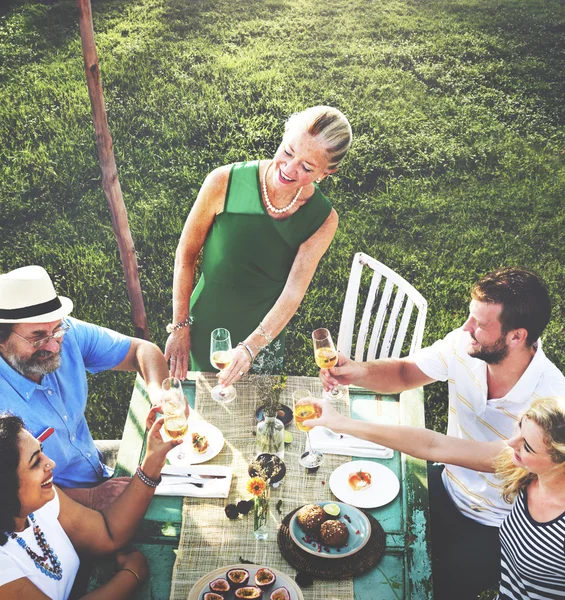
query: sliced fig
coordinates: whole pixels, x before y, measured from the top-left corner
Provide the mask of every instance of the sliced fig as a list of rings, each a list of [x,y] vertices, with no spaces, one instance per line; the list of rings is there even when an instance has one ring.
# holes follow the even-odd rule
[[[245,569],[241,568],[237,568],[231,570],[227,572],[226,577],[232,589],[240,587],[246,586],[248,582],[250,577],[250,573]]]
[[[246,587],[241,587],[236,590],[234,594],[235,598],[242,599],[252,599],[254,600],[261,599],[263,594],[262,590],[256,586],[244,586]]]
[[[213,592],[208,592],[204,594],[203,599],[204,600],[224,600],[224,596],[220,594]]]
[[[254,580],[255,581],[255,585],[261,588],[265,588],[275,583],[276,577],[273,571],[265,567],[264,567],[257,570]]]
[[[291,597],[289,591],[284,587],[279,587],[272,592],[269,597],[269,600],[290,600]]]
[[[211,591],[222,595],[230,590],[230,586],[228,580],[224,578],[217,578],[210,582],[209,586]]]

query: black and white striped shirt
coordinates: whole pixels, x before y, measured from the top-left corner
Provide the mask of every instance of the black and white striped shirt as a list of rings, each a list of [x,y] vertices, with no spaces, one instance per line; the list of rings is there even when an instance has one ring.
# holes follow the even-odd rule
[[[553,520],[546,523],[538,523],[530,515],[527,505],[527,495],[524,490],[518,496],[511,512],[500,527],[501,555],[501,578],[499,600],[540,600],[565,598],[565,512]]]

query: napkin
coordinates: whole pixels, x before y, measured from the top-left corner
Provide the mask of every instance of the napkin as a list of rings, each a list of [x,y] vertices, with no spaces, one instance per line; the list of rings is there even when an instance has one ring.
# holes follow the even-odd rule
[[[189,465],[180,467],[171,465],[166,465],[162,471],[162,480],[156,489],[156,495],[179,496],[210,498],[227,498],[229,494],[232,478],[232,468],[215,465]],[[225,478],[217,479],[200,479],[186,477],[187,473],[203,476],[208,475],[225,475]],[[202,483],[202,487],[190,484],[189,482]]]
[[[393,457],[394,451],[381,445],[346,434],[335,434],[324,427],[314,427],[310,432],[310,436],[311,444],[313,448],[327,454],[345,455],[358,457],[387,459]]]

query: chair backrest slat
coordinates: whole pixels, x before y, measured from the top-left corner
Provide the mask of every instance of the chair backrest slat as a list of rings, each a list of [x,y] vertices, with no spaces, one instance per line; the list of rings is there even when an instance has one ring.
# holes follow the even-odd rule
[[[386,331],[382,342],[380,351],[379,358],[386,358],[391,356],[390,352],[397,324],[404,299],[406,294],[398,287],[394,303],[390,313]]]
[[[338,349],[342,354],[351,357],[356,323],[360,323],[357,333],[354,356],[355,360],[369,360],[375,358],[379,350],[379,358],[400,357],[406,336],[410,328],[414,307],[417,311],[409,351],[409,355],[421,348],[427,309],[427,302],[417,290],[399,275],[378,261],[363,253],[355,253],[352,265],[342,313],[337,345]],[[357,318],[360,291],[363,277],[362,273],[365,266],[369,267],[373,272],[370,285],[363,306],[360,322]],[[373,321],[369,343],[367,349],[367,338],[371,325]]]

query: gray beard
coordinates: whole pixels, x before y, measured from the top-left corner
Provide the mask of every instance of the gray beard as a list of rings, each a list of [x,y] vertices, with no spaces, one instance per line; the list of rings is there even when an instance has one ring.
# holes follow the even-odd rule
[[[35,354],[25,360],[12,353],[4,353],[3,357],[9,365],[25,377],[34,376],[43,376],[53,372],[60,367],[61,360],[60,352],[55,354],[51,353],[46,353],[51,355],[43,360],[38,359],[45,356],[46,351],[42,350],[38,350]]]

